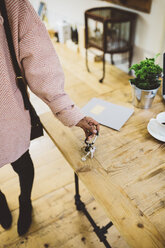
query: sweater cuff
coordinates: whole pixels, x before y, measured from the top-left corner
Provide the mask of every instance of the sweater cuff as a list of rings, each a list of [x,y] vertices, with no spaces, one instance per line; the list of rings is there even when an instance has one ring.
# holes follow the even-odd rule
[[[60,113],[54,115],[66,126],[71,127],[76,125],[79,121],[85,117],[85,116],[80,110],[77,106],[73,105],[71,106],[70,107],[70,108],[65,109],[61,111],[60,112]]]

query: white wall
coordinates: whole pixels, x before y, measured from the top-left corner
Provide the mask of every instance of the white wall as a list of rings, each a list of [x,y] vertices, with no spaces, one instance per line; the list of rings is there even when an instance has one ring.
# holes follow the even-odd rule
[[[76,24],[78,26],[84,24],[84,11],[89,8],[103,6],[112,6],[124,9],[138,13],[138,19],[136,29],[135,45],[133,63],[137,62],[142,59],[146,57],[151,57],[155,55],[155,54],[159,52],[162,54],[165,50],[165,17],[164,13],[165,9],[165,0],[152,0],[152,6],[150,14],[145,13],[131,9],[123,8],[120,6],[102,1],[96,0],[44,0],[47,4],[48,8],[48,17],[50,25],[55,27],[57,21],[61,20],[65,20],[72,24]],[[39,4],[40,0],[30,0],[35,8],[38,9]],[[124,70],[127,70],[127,64],[118,66]],[[162,57],[159,57],[158,62],[162,65]]]

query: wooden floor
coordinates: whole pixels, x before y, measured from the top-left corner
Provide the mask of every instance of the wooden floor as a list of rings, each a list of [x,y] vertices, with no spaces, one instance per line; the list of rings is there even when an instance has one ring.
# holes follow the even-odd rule
[[[74,203],[74,175],[72,170],[60,153],[45,133],[45,136],[31,142],[30,152],[35,165],[35,179],[32,196],[34,209],[33,214],[33,222],[29,232],[25,236],[20,238],[17,233],[18,204],[19,186],[18,177],[8,164],[1,169],[0,178],[1,190],[6,194],[13,218],[13,223],[11,229],[5,232],[0,226],[0,248],[15,248],[19,247],[24,248],[42,248],[46,247],[53,248],[98,248],[105,247],[99,241],[86,218],[82,213],[76,211]],[[55,46],[64,70],[66,79],[66,90],[78,106],[82,107],[81,94],[86,101],[90,100],[90,92],[86,90],[85,86],[87,83],[93,93],[94,90],[96,97],[99,92],[105,93],[111,91],[111,82],[116,81],[116,88],[119,81],[127,85],[129,76],[115,67],[107,64],[106,67],[106,77],[103,84],[99,84],[97,80],[101,77],[102,69],[102,63],[95,64],[89,63],[93,73],[87,73],[84,59],[79,55],[73,52],[62,45],[56,44]],[[88,210],[95,219],[97,224],[101,226],[107,224],[109,221],[100,207],[81,183],[81,189],[82,199],[86,202]],[[108,240],[113,248],[129,248],[114,226],[108,232]],[[49,110],[48,107],[31,93],[33,102],[39,114]]]

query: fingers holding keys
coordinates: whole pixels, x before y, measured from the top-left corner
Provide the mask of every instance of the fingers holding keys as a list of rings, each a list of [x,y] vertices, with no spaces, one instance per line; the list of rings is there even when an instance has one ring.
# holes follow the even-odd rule
[[[95,148],[94,144],[96,140],[100,130],[100,126],[99,123],[90,117],[84,117],[83,119],[78,122],[76,126],[80,127],[84,130],[86,138],[85,141],[86,146],[84,148],[84,152],[87,154],[81,158],[84,162],[89,155],[92,160],[96,147]],[[91,142],[90,138],[91,139],[93,140]],[[94,139],[91,138],[93,138],[94,136]]]
[[[78,122],[76,126],[80,127],[84,130],[87,140],[88,140],[94,137],[94,135],[97,135],[98,134],[100,130],[100,126],[99,123],[90,117],[84,117],[83,119]]]
[[[86,136],[87,140],[88,140],[94,137],[94,135],[98,135],[99,131],[97,129],[96,123],[94,124],[93,122],[89,122],[86,130]]]

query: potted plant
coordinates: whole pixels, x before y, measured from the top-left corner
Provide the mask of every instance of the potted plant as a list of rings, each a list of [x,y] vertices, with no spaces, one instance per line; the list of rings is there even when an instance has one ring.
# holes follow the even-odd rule
[[[161,78],[162,68],[157,64],[155,64],[155,62],[156,58],[161,54],[157,54],[154,58],[145,58],[147,59],[141,61],[139,64],[135,64],[130,67],[130,70],[134,70],[136,78],[129,79],[133,89],[133,102],[134,106],[142,108],[147,108],[151,107],[154,98],[161,83],[160,76]]]

